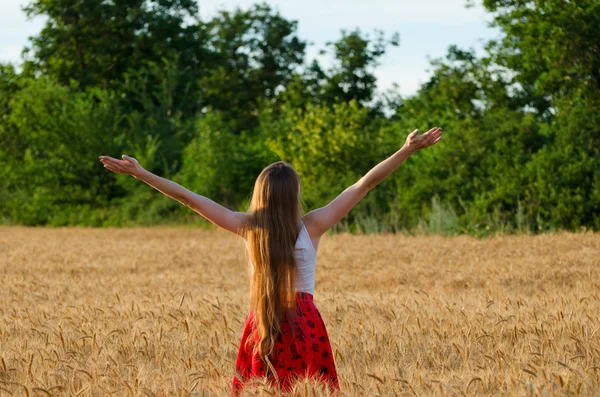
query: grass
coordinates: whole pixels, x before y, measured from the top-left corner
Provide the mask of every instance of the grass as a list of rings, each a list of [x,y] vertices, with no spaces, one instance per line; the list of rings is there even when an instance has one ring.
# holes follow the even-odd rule
[[[600,390],[600,233],[556,233],[539,235],[503,236],[480,239],[467,236],[345,235],[324,236],[319,249],[315,301],[326,321],[344,396],[598,396]],[[243,241],[223,231],[174,228],[95,229],[0,227],[0,395],[57,396],[212,396],[227,395],[249,301],[249,285]],[[298,385],[295,396],[327,395],[313,384]],[[258,387],[258,395],[274,395],[264,387]]]

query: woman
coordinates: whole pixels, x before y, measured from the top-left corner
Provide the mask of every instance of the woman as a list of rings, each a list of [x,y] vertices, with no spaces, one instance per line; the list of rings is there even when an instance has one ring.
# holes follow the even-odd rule
[[[234,212],[173,182],[155,175],[143,169],[136,159],[124,155],[122,160],[100,155],[100,160],[109,170],[131,175],[185,205],[215,224],[244,238],[249,254],[252,272],[250,313],[246,322],[236,362],[236,374],[232,382],[232,395],[237,395],[249,380],[266,377],[272,384],[288,391],[296,379],[305,377],[319,379],[334,390],[340,390],[333,357],[325,325],[313,301],[316,254],[321,236],[339,221],[372,189],[401,165],[407,158],[418,150],[436,144],[441,138],[442,128],[433,128],[420,136],[417,129],[409,134],[403,147],[391,156],[374,167],[357,182],[345,190],[325,207],[316,209],[303,216],[300,201],[300,180],[294,169],[282,161],[267,166],[257,178],[248,212]]]

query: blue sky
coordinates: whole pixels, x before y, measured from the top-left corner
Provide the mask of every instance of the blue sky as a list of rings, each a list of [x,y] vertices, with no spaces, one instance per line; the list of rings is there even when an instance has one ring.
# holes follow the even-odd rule
[[[388,50],[376,72],[379,90],[384,91],[397,82],[403,95],[413,95],[420,85],[429,79],[429,59],[444,56],[449,45],[456,44],[462,47],[473,47],[481,52],[483,41],[498,36],[498,31],[487,26],[491,18],[480,5],[465,9],[466,0],[271,0],[266,2],[277,8],[284,17],[298,21],[298,34],[300,38],[313,43],[307,50],[308,59],[318,57],[317,52],[324,47],[326,42],[339,38],[341,29],[351,30],[357,27],[367,34],[376,28],[384,30],[389,37],[394,32],[400,32],[400,46]],[[0,0],[0,62],[19,63],[21,50],[28,44],[28,36],[37,34],[45,22],[41,17],[28,21],[21,9],[29,0]],[[208,19],[220,9],[246,8],[257,2],[252,0],[201,0],[200,5],[201,19]],[[326,66],[331,60],[326,57],[318,58]]]

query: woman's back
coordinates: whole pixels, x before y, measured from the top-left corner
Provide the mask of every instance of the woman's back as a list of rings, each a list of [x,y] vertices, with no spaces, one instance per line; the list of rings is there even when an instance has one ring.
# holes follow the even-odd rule
[[[295,247],[295,256],[298,273],[295,282],[295,290],[298,292],[304,292],[314,294],[315,275],[317,254],[314,248],[307,230],[303,222],[301,220],[302,226]]]
[[[295,292],[305,292],[310,294],[314,294],[315,277],[317,253],[314,247],[307,229],[303,222],[301,221],[301,229],[295,244],[295,259],[298,272],[295,281]],[[253,266],[252,262],[249,263]]]

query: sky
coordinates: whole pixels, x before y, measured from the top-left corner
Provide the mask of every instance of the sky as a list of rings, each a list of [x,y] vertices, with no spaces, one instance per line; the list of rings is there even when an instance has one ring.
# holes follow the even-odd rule
[[[279,10],[283,17],[298,21],[298,37],[311,43],[306,51],[308,61],[317,58],[325,67],[331,63],[331,58],[317,55],[320,50],[325,48],[325,43],[339,39],[341,29],[351,30],[357,28],[366,33],[371,33],[376,29],[382,29],[388,38],[395,32],[400,33],[400,47],[389,48],[375,72],[378,82],[378,91],[383,92],[397,82],[401,95],[406,96],[413,95],[430,76],[430,59],[443,57],[450,45],[455,44],[463,48],[474,48],[480,55],[485,41],[498,36],[498,31],[487,26],[492,17],[477,3],[473,8],[465,8],[466,0],[266,0],[268,4]],[[28,45],[28,37],[39,33],[44,24],[44,19],[39,17],[29,21],[21,8],[31,0],[0,0],[0,62],[20,63],[22,49]],[[247,8],[258,1],[255,0],[200,0],[200,15],[203,20],[209,19],[221,9],[233,10],[237,7]]]

